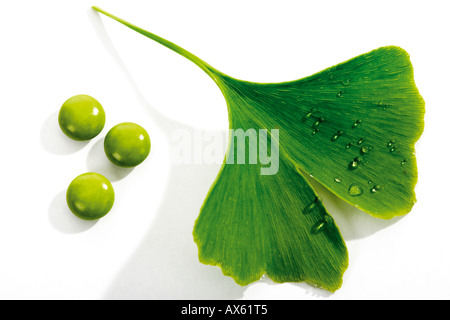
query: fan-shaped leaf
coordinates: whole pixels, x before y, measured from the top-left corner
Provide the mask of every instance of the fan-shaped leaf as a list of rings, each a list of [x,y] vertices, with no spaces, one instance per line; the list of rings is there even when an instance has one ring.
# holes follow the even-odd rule
[[[305,171],[342,199],[377,217],[386,219],[409,212],[415,202],[414,187],[418,178],[413,146],[423,131],[424,103],[414,83],[412,67],[407,53],[400,48],[391,46],[378,49],[306,78],[285,83],[265,84],[242,81],[225,75],[191,53],[164,39],[95,7],[98,11],[177,52],[202,68],[218,85],[227,101],[231,134],[226,159],[204,203],[194,228],[194,239],[198,246],[200,260],[207,264],[220,266],[225,274],[234,278],[237,283],[245,285],[258,279],[265,273],[276,282],[307,281],[332,291],[339,289],[348,263],[347,249],[333,220],[300,171]],[[246,159],[245,164],[240,164],[239,155]],[[258,141],[258,152],[251,147]]]

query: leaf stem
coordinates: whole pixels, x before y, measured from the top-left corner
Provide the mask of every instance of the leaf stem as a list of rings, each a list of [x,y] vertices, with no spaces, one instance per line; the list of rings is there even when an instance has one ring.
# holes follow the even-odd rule
[[[109,17],[143,35],[159,43],[177,53],[196,64],[198,66],[210,76],[216,83],[220,82],[219,75],[223,75],[222,73],[204,61],[188,51],[177,45],[167,40],[152,33],[142,29],[120,18],[105,11],[98,7],[94,6],[93,5],[92,9]]]

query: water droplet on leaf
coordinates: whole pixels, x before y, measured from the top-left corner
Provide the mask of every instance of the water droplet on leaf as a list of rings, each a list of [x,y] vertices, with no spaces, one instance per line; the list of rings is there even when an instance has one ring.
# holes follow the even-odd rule
[[[343,135],[345,133],[341,130],[339,130],[331,139],[332,142],[336,141],[339,137]]]
[[[325,226],[326,222],[325,221],[321,221],[317,223],[313,226],[312,231],[313,233],[317,233]]]
[[[381,188],[379,185],[374,185],[376,186],[373,186],[370,190],[371,193],[375,193],[379,191]]]
[[[367,154],[371,151],[371,147],[369,146],[362,146],[360,150],[360,153],[363,154]]]
[[[350,196],[359,196],[363,194],[363,191],[362,187],[358,184],[352,184],[349,188],[348,192]]]
[[[381,100],[381,101],[378,102],[378,107],[383,107],[383,110],[385,110],[389,107],[389,103],[387,102],[385,102]]]
[[[321,202],[321,198],[317,196],[313,199],[313,200],[306,208],[305,214],[306,213],[307,213],[313,210],[317,205],[317,204]]]
[[[357,120],[353,123],[352,128],[354,129],[358,127],[360,126],[358,125],[360,125],[362,121],[358,119],[359,120]]]
[[[349,167],[350,170],[354,170],[357,169],[361,161],[361,159],[359,158],[354,158],[354,160],[350,162]]]
[[[318,222],[313,226],[312,231],[313,233],[317,233],[322,230],[328,225],[332,223],[333,223],[333,219],[330,215],[326,214],[325,214],[322,220]]]
[[[325,214],[323,218],[324,218],[324,221],[328,224],[333,222],[333,218],[329,215],[327,214]]]

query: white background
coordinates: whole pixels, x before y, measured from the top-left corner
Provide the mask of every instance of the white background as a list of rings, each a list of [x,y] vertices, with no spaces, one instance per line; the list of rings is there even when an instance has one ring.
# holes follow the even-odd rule
[[[448,207],[449,155],[450,25],[445,1],[270,1],[260,0],[196,1],[111,1],[0,1],[0,199],[0,299],[448,299],[450,280],[450,211]],[[246,287],[238,286],[217,268],[200,264],[192,237],[192,228],[206,194],[219,169],[218,164],[177,165],[171,162],[172,134],[176,129],[216,131],[226,131],[228,125],[225,101],[213,81],[192,63],[146,38],[90,10],[93,4],[182,46],[225,73],[241,79],[259,82],[277,82],[298,79],[385,45],[397,45],[410,52],[417,86],[426,102],[426,129],[416,147],[420,177],[416,189],[418,202],[408,216],[388,221],[378,220],[346,204],[316,184],[328,210],[334,217],[348,246],[350,262],[342,288],[333,294],[305,284],[274,284],[267,278]],[[107,216],[95,223],[77,220],[65,206],[65,191],[72,178],[87,171],[98,171],[111,179],[116,192],[116,205]],[[147,129],[152,139],[152,150],[148,160],[133,170],[119,170],[108,163],[102,151],[103,137],[112,126],[123,121],[137,122]],[[105,130],[89,143],[74,142],[65,137],[58,128],[57,114],[62,103],[70,96],[82,93],[92,95],[104,105],[107,117]]]

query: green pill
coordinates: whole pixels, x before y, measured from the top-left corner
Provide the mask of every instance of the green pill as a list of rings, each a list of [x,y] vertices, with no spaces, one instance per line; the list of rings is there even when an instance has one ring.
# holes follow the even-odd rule
[[[151,145],[150,137],[145,129],[135,123],[127,122],[118,124],[109,130],[105,138],[104,143],[104,148],[106,155],[110,161],[117,165],[117,166],[130,168],[138,165],[144,161],[150,153]]]
[[[89,172],[80,175],[71,182],[67,190],[66,199],[68,205],[73,214],[82,219],[87,220],[96,220],[101,218],[107,214],[111,209],[114,203],[115,195],[113,188],[109,180],[98,173]]]
[[[81,141],[90,140],[99,134],[102,130],[105,124],[105,113],[103,107],[97,100],[90,96],[86,95],[76,95],[64,102],[59,112],[58,120],[61,130],[69,137],[74,140]]]

